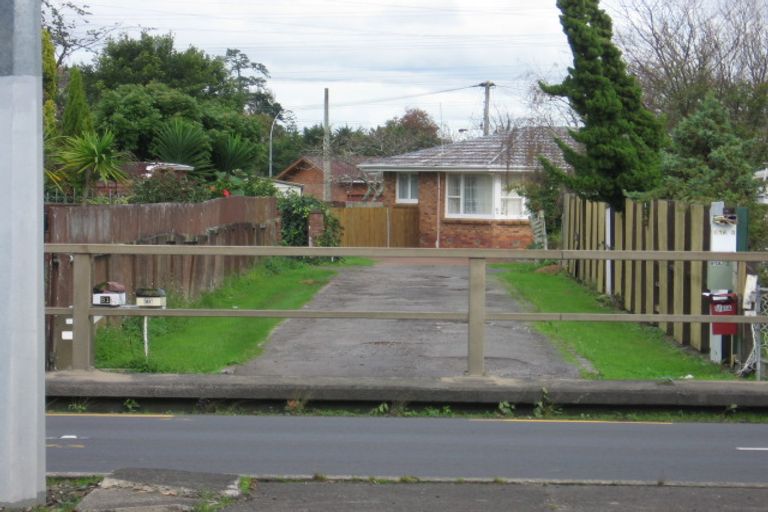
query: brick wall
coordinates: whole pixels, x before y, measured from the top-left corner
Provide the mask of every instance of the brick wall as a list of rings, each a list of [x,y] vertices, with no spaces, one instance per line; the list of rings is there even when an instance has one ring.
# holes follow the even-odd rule
[[[445,173],[431,173],[420,173],[419,184],[419,239],[420,247],[435,247],[438,234],[437,218],[440,218],[439,234],[440,242],[439,246],[445,248],[485,248],[524,249],[533,243],[533,234],[528,220],[489,220],[445,219]],[[386,172],[384,176],[384,191],[381,199],[385,206],[396,206],[396,173]],[[440,185],[440,203],[439,210],[437,206],[438,190],[438,180]],[[400,207],[409,207],[407,204]]]
[[[314,166],[302,168],[294,172],[289,176],[284,178],[287,181],[304,184],[303,195],[323,200],[324,190],[323,174],[322,170]],[[333,182],[331,189],[331,201],[335,203],[341,203],[361,201],[367,190],[367,186],[363,183],[339,183]]]

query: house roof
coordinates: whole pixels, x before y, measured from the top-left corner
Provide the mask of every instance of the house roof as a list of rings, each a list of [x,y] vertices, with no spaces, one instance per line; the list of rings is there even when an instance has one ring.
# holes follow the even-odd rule
[[[539,155],[546,157],[557,165],[566,166],[560,150],[554,141],[555,136],[569,140],[566,129],[554,129],[542,127],[520,127],[508,133],[485,136],[384,158],[372,159],[362,162],[359,166],[362,170],[381,171],[406,171],[414,169],[461,170],[502,170],[513,169],[523,171],[540,169]]]
[[[367,182],[367,176],[357,165],[362,161],[362,157],[351,157],[343,159],[331,159],[331,170],[333,181],[342,183],[361,182]],[[304,155],[291,164],[276,176],[276,179],[289,181],[292,174],[297,171],[309,167],[313,167],[322,171],[323,167],[322,156]]]

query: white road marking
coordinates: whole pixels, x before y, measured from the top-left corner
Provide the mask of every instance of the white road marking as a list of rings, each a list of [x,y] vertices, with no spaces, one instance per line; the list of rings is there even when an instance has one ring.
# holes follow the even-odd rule
[[[58,438],[60,439],[78,439],[78,436],[76,435],[63,435]]]
[[[768,452],[768,447],[737,447],[736,450],[741,451],[764,451]]]

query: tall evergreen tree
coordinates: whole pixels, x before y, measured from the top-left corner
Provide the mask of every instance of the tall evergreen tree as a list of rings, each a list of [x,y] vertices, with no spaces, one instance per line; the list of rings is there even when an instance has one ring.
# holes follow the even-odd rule
[[[64,108],[62,119],[62,133],[66,136],[77,137],[84,133],[93,131],[93,122],[91,113],[86,99],[81,72],[78,67],[73,67],[70,72],[69,81],[66,92],[66,102]]]
[[[43,111],[44,115],[43,124],[45,134],[51,136],[55,134],[57,125],[56,114],[56,99],[58,91],[57,74],[57,68],[55,56],[55,49],[49,32],[45,29],[42,33],[42,53],[43,75]]]
[[[731,205],[752,205],[756,199],[759,184],[752,174],[760,162],[750,162],[748,148],[751,141],[745,141],[737,136],[726,109],[711,93],[705,99],[694,114],[680,122],[672,133],[672,143],[663,161],[664,178],[658,195],[669,198],[706,203],[717,200],[722,200]]]
[[[566,98],[574,111],[580,116],[583,126],[569,134],[577,144],[575,148],[558,139],[565,160],[573,169],[573,173],[567,173],[547,160],[543,161],[545,170],[581,196],[588,199],[608,202],[615,210],[623,210],[625,193],[646,191],[656,187],[660,179],[660,153],[664,140],[663,124],[642,104],[640,88],[634,78],[628,74],[620,52],[612,41],[612,25],[610,17],[599,7],[599,0],[558,0],[557,4],[562,13],[560,19],[573,54],[573,64],[563,82],[555,85],[539,84],[543,91],[549,94]]]

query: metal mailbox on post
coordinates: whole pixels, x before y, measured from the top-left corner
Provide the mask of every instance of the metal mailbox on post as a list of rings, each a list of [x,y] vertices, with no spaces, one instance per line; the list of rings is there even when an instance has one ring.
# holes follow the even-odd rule
[[[737,315],[738,309],[738,295],[734,293],[714,293],[710,295],[710,307],[709,305],[710,314],[716,316],[733,316]],[[711,323],[712,335],[736,335],[738,332],[738,324],[734,323]]]

